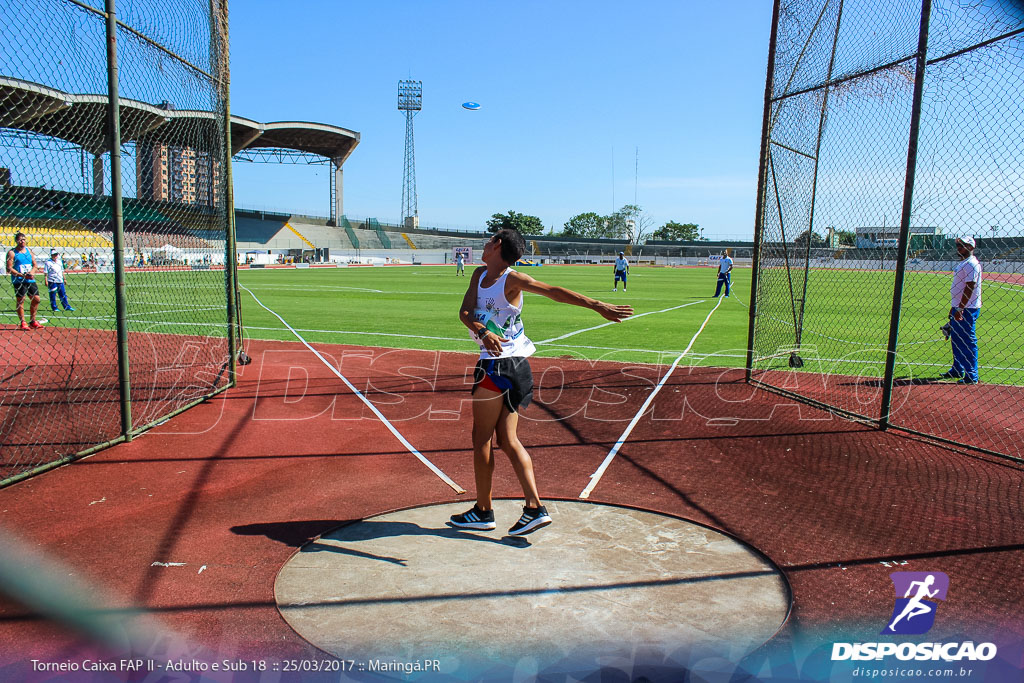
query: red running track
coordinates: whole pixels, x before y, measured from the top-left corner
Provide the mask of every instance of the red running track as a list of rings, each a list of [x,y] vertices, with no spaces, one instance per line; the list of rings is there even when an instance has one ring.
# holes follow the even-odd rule
[[[238,386],[133,440],[49,473],[0,490],[0,526],[65,564],[74,579],[92,582],[112,607],[138,607],[207,655],[223,658],[322,658],[284,623],[274,605],[273,582],[280,567],[300,545],[348,521],[409,506],[464,500],[407,451],[325,365],[297,343],[252,342]],[[976,640],[991,635],[1020,640],[1023,635],[1024,499],[1021,468],[997,459],[960,452],[849,422],[747,385],[740,370],[677,368],[593,491],[589,500],[649,509],[707,523],[753,545],[781,567],[793,588],[793,615],[776,640],[818,637],[874,640],[893,608],[891,570],[943,571],[953,586],[930,638],[969,633]],[[533,456],[543,497],[575,500],[667,368],[535,358],[536,401],[522,416],[519,436]],[[468,380],[475,357],[465,354],[316,345],[367,396],[420,452],[461,485],[472,490]],[[10,601],[0,602],[0,679],[24,680],[30,658],[66,659],[88,650],[75,634]],[[495,491],[498,497],[519,497],[515,475],[499,455]]]

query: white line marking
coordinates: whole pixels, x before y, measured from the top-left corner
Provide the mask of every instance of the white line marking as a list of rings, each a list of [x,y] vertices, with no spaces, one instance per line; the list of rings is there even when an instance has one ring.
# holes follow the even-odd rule
[[[294,331],[310,333],[374,336],[397,337],[417,339],[426,339],[459,342],[464,342],[476,346],[477,343],[467,337],[452,338],[432,336],[415,335],[377,332],[307,329],[298,328]],[[284,328],[260,327],[245,325],[245,329],[256,330],[279,331],[284,331]]]
[[[993,287],[1000,289],[1005,289],[1017,293],[1024,293],[1024,288],[1020,285],[1013,283],[1005,283],[997,281],[990,281],[985,283],[985,289]]]
[[[283,288],[293,288],[306,290],[313,289],[321,289],[343,291],[360,291],[376,293],[384,293],[383,290],[376,289],[336,285],[293,285],[277,284],[275,285],[257,285],[251,286],[251,289],[271,289],[275,290]]]
[[[622,446],[640,419],[653,401],[655,397],[684,356],[686,356],[705,327],[711,316],[721,304],[724,298],[719,298],[715,306],[708,314],[701,326],[694,335],[686,349],[677,357],[655,388],[650,394],[597,470],[591,476],[591,481],[578,497],[582,499],[587,499]]]
[[[169,567],[178,566],[186,566],[187,563],[179,562],[171,562],[167,563],[155,561],[150,565],[153,566]]]
[[[599,329],[608,326],[618,324],[614,322],[606,322],[606,323],[592,327],[579,330],[556,337],[534,343],[537,345],[546,344],[573,336],[581,333]],[[702,303],[707,300],[700,300],[677,306],[656,311],[650,311],[645,313],[634,315],[622,322],[626,322],[648,315],[662,313],[687,307],[695,304]]]
[[[293,328],[278,314],[266,306],[245,286],[239,285],[241,289],[247,291],[256,303],[280,320],[297,338],[304,345],[332,371],[365,405],[369,407],[395,437],[415,456],[444,482],[460,494],[466,492],[418,451],[362,393],[343,375],[315,349]]]

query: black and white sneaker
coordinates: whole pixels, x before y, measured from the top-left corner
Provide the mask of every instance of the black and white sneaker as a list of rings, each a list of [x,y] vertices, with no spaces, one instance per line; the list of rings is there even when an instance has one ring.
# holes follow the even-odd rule
[[[532,508],[524,506],[522,515],[518,521],[509,529],[508,534],[512,536],[518,536],[525,535],[550,524],[552,520],[544,506]]]
[[[482,511],[475,504],[474,507],[464,513],[451,516],[450,521],[451,525],[458,528],[463,528],[481,530],[494,530],[496,526],[493,510],[487,511]]]

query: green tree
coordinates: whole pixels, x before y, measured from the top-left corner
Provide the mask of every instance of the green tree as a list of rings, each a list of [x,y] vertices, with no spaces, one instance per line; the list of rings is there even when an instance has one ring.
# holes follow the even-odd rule
[[[608,217],[604,237],[611,238],[624,239],[634,244],[640,244],[650,233],[650,227],[652,220],[644,214],[642,208],[636,205],[625,205]]]
[[[598,238],[604,236],[604,232],[606,228],[607,219],[593,212],[587,212],[572,217],[563,225],[563,229],[561,235],[567,237],[590,238]]]
[[[486,224],[489,232],[495,233],[504,228],[512,228],[517,229],[522,235],[542,235],[544,231],[544,227],[540,218],[535,216],[527,215],[510,210],[507,214],[493,214]]]
[[[838,231],[840,245],[849,246],[855,246],[856,242],[856,235],[855,231],[843,230]]]
[[[796,245],[806,247],[810,238],[810,247],[823,247],[827,246],[827,242],[822,236],[815,232],[808,230],[806,230],[799,235],[798,235],[794,241]]]
[[[689,223],[683,224],[673,221],[669,221],[652,233],[652,238],[658,240],[683,241],[695,241],[700,239],[700,230],[697,224]]]

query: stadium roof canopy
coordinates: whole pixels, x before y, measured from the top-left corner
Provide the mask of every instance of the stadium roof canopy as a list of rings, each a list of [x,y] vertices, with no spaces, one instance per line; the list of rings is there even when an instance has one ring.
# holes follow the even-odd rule
[[[72,94],[27,81],[0,76],[0,127],[24,130],[31,133],[61,139],[79,146],[96,156],[105,152],[107,95]],[[339,168],[359,143],[360,133],[327,124],[294,121],[261,123],[237,116],[231,116],[232,156],[247,150],[289,150],[326,158]],[[187,146],[200,138],[202,128],[215,126],[217,116],[214,112],[172,109],[170,105],[159,106],[121,98],[121,136],[123,144],[143,139],[148,142]]]

